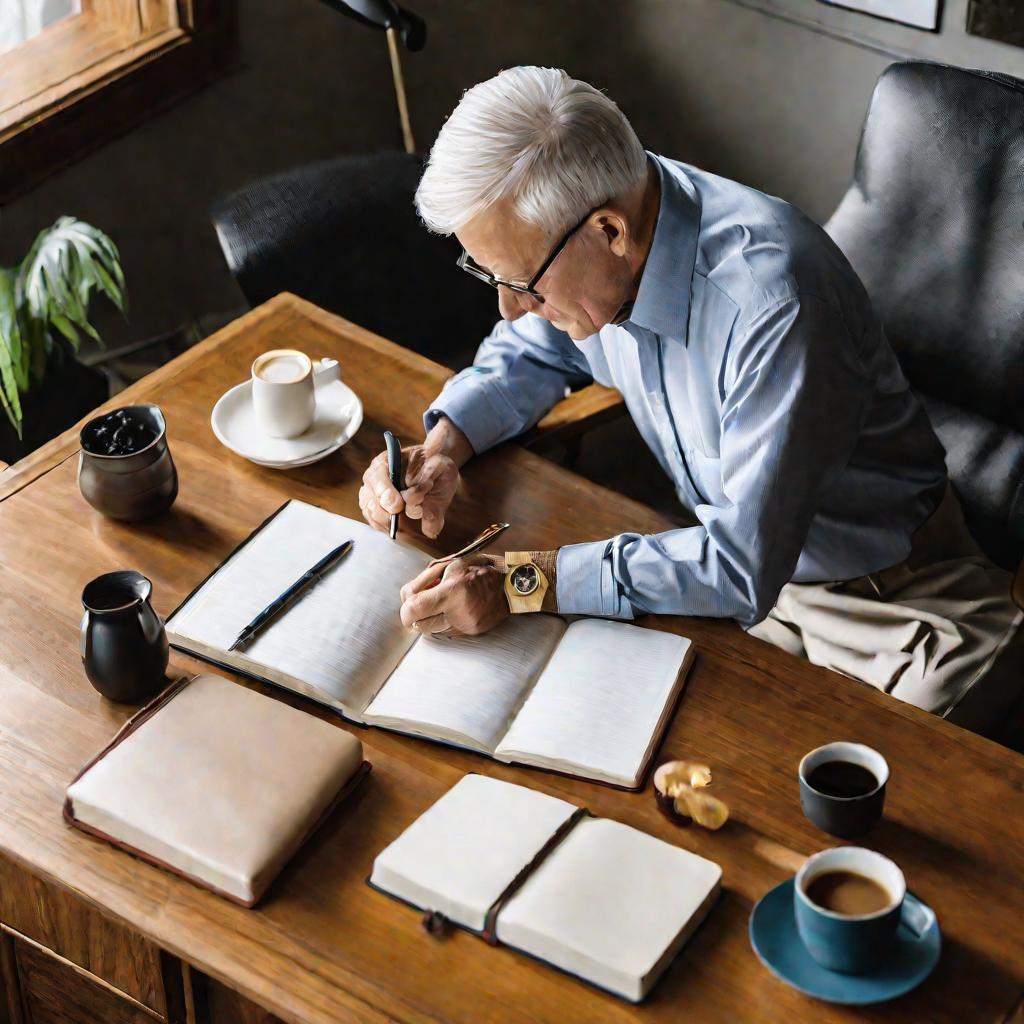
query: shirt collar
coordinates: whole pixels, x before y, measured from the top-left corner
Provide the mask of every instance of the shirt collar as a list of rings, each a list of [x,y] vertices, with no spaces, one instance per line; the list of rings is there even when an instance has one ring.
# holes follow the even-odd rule
[[[658,171],[660,184],[660,208],[651,245],[641,278],[639,289],[629,317],[630,322],[659,335],[667,335],[686,341],[690,302],[690,290],[697,249],[701,210],[696,191],[691,181],[677,165],[669,165],[655,154],[647,153]]]

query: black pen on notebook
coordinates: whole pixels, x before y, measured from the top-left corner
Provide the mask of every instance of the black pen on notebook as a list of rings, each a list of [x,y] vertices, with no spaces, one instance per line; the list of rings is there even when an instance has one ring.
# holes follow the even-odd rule
[[[389,430],[384,432],[384,437],[387,455],[389,477],[392,485],[399,493],[404,487],[401,460],[401,447],[399,441],[392,432]],[[399,519],[399,513],[392,513],[390,517],[389,535],[390,539],[395,540],[397,535]]]
[[[250,623],[243,628],[228,650],[233,651],[249,641],[269,622],[292,603],[309,585],[318,580],[335,564],[351,550],[354,541],[349,540],[335,548],[321,559],[256,616]]]

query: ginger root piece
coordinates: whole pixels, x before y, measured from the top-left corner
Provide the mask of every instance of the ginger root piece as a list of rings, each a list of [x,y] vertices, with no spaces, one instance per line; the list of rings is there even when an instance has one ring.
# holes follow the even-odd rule
[[[654,784],[657,790],[664,795],[674,797],[678,795],[676,791],[682,786],[693,788],[698,788],[710,785],[712,780],[710,767],[696,762],[677,760],[666,762],[657,769],[654,776]]]
[[[677,824],[687,825],[692,821],[704,827],[714,830],[721,828],[729,818],[728,807],[719,799],[703,791],[712,781],[710,766],[691,761],[675,760],[662,765],[655,771],[654,780],[656,803],[663,813]]]
[[[686,814],[698,824],[711,830],[718,830],[725,824],[729,816],[728,807],[720,800],[709,794],[692,789],[688,789],[675,798],[675,812]]]

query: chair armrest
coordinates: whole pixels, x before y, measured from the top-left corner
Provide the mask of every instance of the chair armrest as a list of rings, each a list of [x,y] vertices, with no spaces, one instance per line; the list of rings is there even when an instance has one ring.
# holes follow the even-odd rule
[[[536,452],[543,452],[554,446],[571,442],[598,425],[612,420],[625,413],[625,406],[621,395],[618,391],[599,384],[591,384],[571,394],[556,405],[529,431],[522,436],[521,444]]]
[[[0,473],[1,473],[8,468],[8,464],[7,463],[0,460]]]
[[[1018,567],[1013,585],[1012,592],[1013,599],[1020,609],[1024,609],[1024,561]]]

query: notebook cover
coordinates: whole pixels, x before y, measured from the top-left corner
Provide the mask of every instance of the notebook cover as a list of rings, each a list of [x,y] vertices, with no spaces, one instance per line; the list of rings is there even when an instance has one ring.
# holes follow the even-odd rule
[[[250,908],[258,903],[274,880],[268,880],[267,885],[252,900],[246,901],[131,845],[76,819],[71,798],[66,796],[63,805],[63,817],[67,823],[85,833],[101,839],[141,860],[174,874],[235,904]],[[195,677],[182,677],[169,686],[150,702],[129,718],[106,746],[81,769],[69,783],[69,787],[79,780],[91,768],[135,731],[190,684]],[[326,820],[338,805],[353,792],[371,771],[372,765],[365,759],[318,818],[303,835],[295,852],[299,849]]]

